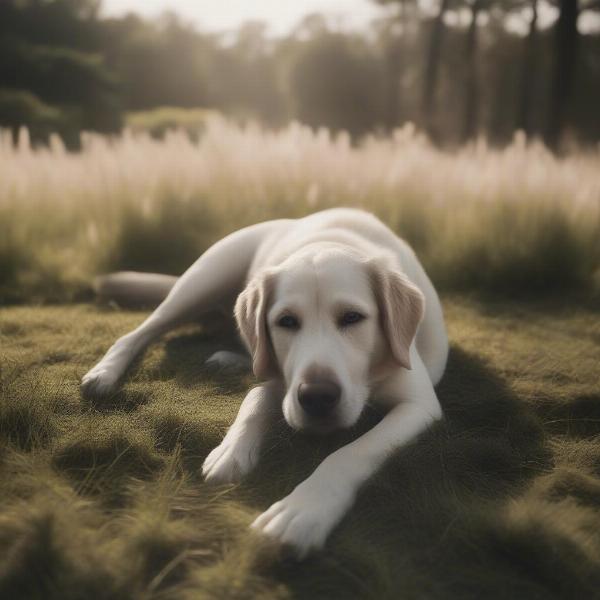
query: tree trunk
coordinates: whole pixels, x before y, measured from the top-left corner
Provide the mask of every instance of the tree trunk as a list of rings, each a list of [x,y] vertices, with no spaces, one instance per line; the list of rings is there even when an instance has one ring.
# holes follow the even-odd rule
[[[387,129],[391,131],[398,126],[399,118],[400,88],[400,83],[404,66],[402,59],[402,50],[398,39],[391,39],[388,43],[386,50],[385,64],[387,73],[386,78],[386,96],[385,116]]]
[[[438,137],[434,125],[435,100],[442,44],[444,32],[444,17],[449,5],[449,0],[440,0],[439,9],[434,21],[428,47],[423,85],[422,107],[424,128],[431,138]]]
[[[516,123],[517,129],[522,130],[528,139],[532,135],[533,131],[530,112],[532,91],[534,86],[535,70],[535,57],[537,30],[538,10],[538,0],[531,0],[531,8],[532,12],[529,27],[528,33],[524,41],[523,52],[519,104]]]
[[[577,21],[578,17],[578,0],[559,0],[559,16],[556,24],[554,36],[554,71],[551,90],[549,119],[546,138],[547,143],[552,149],[557,149],[566,124],[568,112],[572,98],[578,43]]]
[[[392,130],[399,125],[401,113],[401,109],[400,104],[402,100],[402,94],[401,85],[404,68],[404,57],[406,46],[406,40],[408,19],[407,12],[407,0],[400,0],[400,14],[399,21],[401,25],[401,30],[400,35],[396,34],[392,31],[389,35],[385,57],[385,61],[387,73],[386,82],[386,104],[385,111],[386,125],[388,130]]]
[[[477,77],[477,48],[478,44],[477,35],[477,20],[482,4],[482,0],[473,0],[471,4],[471,19],[467,33],[465,52],[465,98],[462,140],[467,141],[476,135],[478,126],[479,93]]]

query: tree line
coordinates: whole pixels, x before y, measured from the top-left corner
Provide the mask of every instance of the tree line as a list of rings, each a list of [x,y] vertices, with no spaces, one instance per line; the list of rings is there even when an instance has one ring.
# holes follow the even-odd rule
[[[0,5],[0,125],[15,130],[26,124],[36,139],[43,140],[57,130],[70,145],[75,146],[81,129],[110,133],[121,130],[125,113],[161,106],[214,108],[236,119],[255,119],[274,128],[294,118],[315,127],[349,131],[355,138],[372,131],[385,133],[411,120],[438,144],[461,144],[482,135],[493,143],[507,143],[518,129],[544,139],[552,148],[569,138],[585,144],[600,140],[600,33],[582,33],[578,24],[584,14],[600,14],[600,0],[399,0],[377,0],[389,8],[369,30],[359,33],[338,30],[319,14],[307,16],[285,37],[273,39],[261,22],[248,22],[234,32],[219,34],[199,31],[170,13],[152,22],[131,14],[121,18],[101,18],[99,0],[1,0]],[[540,27],[540,14],[554,10],[558,15],[551,26]]]

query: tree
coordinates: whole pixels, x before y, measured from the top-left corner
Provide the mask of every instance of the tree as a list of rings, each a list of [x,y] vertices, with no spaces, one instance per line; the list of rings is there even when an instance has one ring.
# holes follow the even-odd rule
[[[385,74],[385,98],[384,117],[386,129],[389,131],[393,130],[398,124],[399,120],[399,105],[401,101],[401,97],[400,84],[404,68],[402,36],[398,30],[399,26],[398,22],[394,19],[386,19],[380,25],[378,32],[378,38],[382,47],[382,51]]]
[[[0,79],[4,101],[0,110],[0,124],[15,128],[17,115],[21,124],[31,128],[34,139],[47,137],[49,125],[54,124],[72,146],[78,145],[78,133],[82,128],[104,132],[116,132],[121,126],[121,110],[119,88],[115,75],[107,67],[100,51],[100,26],[97,20],[98,3],[94,0],[4,0],[0,5]]]
[[[521,67],[520,84],[519,103],[517,113],[516,127],[524,132],[528,138],[532,135],[533,131],[530,112],[532,91],[534,84],[534,79],[536,71],[535,66],[535,60],[538,14],[538,0],[529,0],[530,15],[527,35],[523,41],[523,49]]]
[[[103,33],[103,45],[108,64],[119,76],[122,82],[123,100],[128,110],[138,110],[161,106],[177,106],[192,107],[206,105],[208,100],[207,65],[208,55],[212,44],[190,26],[183,23],[172,13],[165,13],[156,21],[148,22],[131,14],[123,19],[107,21]]]
[[[555,26],[554,37],[554,59],[553,72],[550,93],[550,103],[549,116],[546,134],[546,142],[552,148],[557,149],[561,143],[561,138],[570,119],[570,111],[572,107],[574,98],[574,87],[578,66],[578,55],[580,43],[580,37],[577,24],[580,14],[589,10],[595,11],[600,10],[600,0],[589,0],[580,4],[578,0],[556,0],[559,10],[559,15]]]
[[[462,140],[466,141],[473,138],[477,134],[479,125],[480,99],[479,84],[481,79],[477,71],[477,65],[479,48],[478,29],[478,20],[481,14],[492,7],[494,0],[467,0],[467,4],[470,14],[469,23],[466,35],[464,62],[464,112],[462,132]]]
[[[454,0],[438,0],[436,13],[428,22],[429,35],[427,37],[421,91],[419,118],[424,129],[433,140],[440,136],[435,123],[436,99],[438,85],[443,43],[445,35],[445,18],[448,12],[452,7]],[[384,5],[391,4],[400,4],[401,12],[405,20],[410,6],[420,8],[418,0],[375,0],[380,4]]]
[[[275,43],[267,37],[267,28],[264,23],[257,21],[250,21],[243,24],[237,31],[234,39],[226,46],[222,45],[213,49],[209,74],[212,95],[210,99],[228,112],[242,118],[251,118],[272,125],[280,125],[287,115],[282,84],[281,67],[277,59]]]
[[[550,101],[549,118],[546,135],[546,142],[552,148],[557,148],[564,130],[571,102],[577,62],[578,36],[577,22],[579,14],[578,0],[558,0],[559,14],[554,33],[554,63],[550,94]]]
[[[422,94],[422,110],[424,126],[425,130],[434,140],[437,136],[434,124],[435,103],[437,87],[439,76],[440,60],[445,28],[444,20],[445,16],[451,5],[451,0],[439,0],[438,9],[437,13],[432,23],[426,54]]]
[[[400,124],[403,113],[406,113],[406,100],[403,82],[406,73],[410,71],[410,60],[406,57],[410,54],[409,39],[409,32],[415,29],[414,24],[418,25],[418,5],[417,0],[378,0],[382,4],[393,4],[397,10],[376,23],[377,38],[381,49],[385,74],[385,122],[387,130],[392,130]]]
[[[382,97],[383,77],[380,63],[367,44],[357,36],[346,35],[327,31],[312,39],[306,40],[299,48],[290,73],[290,91],[295,103],[295,115],[304,122],[314,127],[325,126],[335,130],[346,130],[355,136],[363,134],[382,123]]]

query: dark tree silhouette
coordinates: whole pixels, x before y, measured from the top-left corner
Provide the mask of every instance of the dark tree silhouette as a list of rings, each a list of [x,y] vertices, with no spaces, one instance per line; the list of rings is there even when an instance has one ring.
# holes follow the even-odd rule
[[[436,139],[440,136],[436,126],[436,99],[439,77],[445,28],[444,18],[452,6],[454,0],[438,0],[437,11],[434,17],[430,19],[429,28],[429,33],[426,44],[421,93],[419,118],[423,128],[432,139]],[[408,3],[419,6],[419,2],[414,0],[375,0],[380,4],[400,4],[403,16],[406,18]]]
[[[559,14],[554,33],[554,58],[553,73],[550,92],[550,101],[549,118],[546,136],[546,141],[549,146],[556,149],[559,144],[566,125],[573,92],[577,62],[578,37],[577,22],[579,13],[578,0],[558,0]]]
[[[476,135],[478,126],[479,96],[477,69],[477,52],[478,48],[477,25],[478,16],[485,5],[485,0],[470,0],[469,4],[470,14],[470,19],[466,39],[464,63],[465,67],[465,89],[464,114],[462,136],[463,141],[467,141]]]
[[[396,33],[396,21],[389,23],[386,21],[379,34],[383,48],[383,52],[385,73],[385,106],[384,110],[385,114],[385,125],[387,130],[392,130],[399,124],[399,107],[401,100],[400,83],[403,70],[403,56],[402,39],[401,34]]]
[[[348,36],[337,33],[325,32],[314,39],[306,41],[299,49],[290,73],[290,89],[295,102],[295,113],[304,122],[315,127],[326,126],[335,131],[345,130],[356,136],[364,134],[380,125],[382,120],[381,93],[381,66],[367,45],[356,36]]]
[[[422,99],[422,108],[424,128],[430,136],[435,139],[437,135],[434,124],[435,103],[442,47],[445,27],[444,20],[446,14],[451,5],[451,0],[439,0],[438,10],[432,24],[431,31],[427,48],[423,82]]]
[[[271,38],[259,22],[246,23],[235,32],[205,33],[169,14],[150,21],[134,15],[109,19],[98,12],[99,0],[0,0],[0,125],[16,132],[25,124],[36,142],[47,140],[52,132],[58,132],[75,148],[81,130],[117,132],[126,118],[158,131],[178,125],[194,133],[202,109],[215,110],[238,120],[256,120],[269,127],[277,127],[291,119],[337,131],[344,128],[356,137],[414,122],[436,143],[466,141],[481,133],[496,143],[507,143],[518,126],[530,136],[539,133],[556,149],[567,130],[578,143],[596,143],[600,138],[600,126],[597,116],[600,103],[600,33],[593,26],[585,35],[578,33],[578,16],[583,12],[600,11],[600,0],[372,0],[387,5],[375,27],[361,34],[345,32],[323,15],[308,16],[287,37]],[[551,27],[542,29],[542,7],[550,1],[559,8],[560,17]],[[506,25],[511,14],[527,24],[520,35]],[[129,112],[147,110],[151,113],[128,117]],[[176,110],[154,111],[163,105]]]
[[[78,146],[80,129],[108,132],[118,131],[121,126],[121,103],[119,82],[115,72],[108,68],[101,53],[100,34],[102,25],[97,16],[99,3],[95,0],[0,0],[0,127],[9,127],[14,131],[24,125],[28,127],[34,141],[44,141],[52,131],[58,131],[72,148]]]
[[[404,100],[402,86],[402,80],[406,70],[406,56],[409,52],[407,40],[410,21],[416,18],[417,4],[416,0],[395,0],[387,4],[396,4],[398,9],[393,15],[380,21],[377,28],[377,36],[381,44],[385,71],[385,125],[388,130],[392,130],[401,123]]]
[[[534,80],[536,71],[535,66],[536,40],[537,36],[538,7],[538,0],[529,0],[530,14],[528,32],[523,42],[523,55],[521,67],[519,101],[516,126],[525,133],[528,138],[533,134],[533,126],[531,120],[531,97],[535,81]]]

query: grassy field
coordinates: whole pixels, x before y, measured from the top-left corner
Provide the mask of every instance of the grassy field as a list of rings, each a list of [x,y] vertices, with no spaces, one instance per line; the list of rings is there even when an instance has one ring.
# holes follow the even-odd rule
[[[25,306],[0,309],[0,598],[73,599],[372,598],[595,598],[600,588],[600,322],[597,312],[571,302],[499,303],[446,295],[444,301],[452,343],[449,369],[438,390],[447,418],[409,447],[396,454],[362,492],[356,506],[333,535],[325,551],[300,564],[248,533],[247,526],[256,514],[296,485],[327,453],[373,423],[379,416],[369,412],[355,430],[326,439],[293,434],[283,426],[272,434],[258,471],[242,486],[210,487],[198,475],[203,458],[220,440],[252,379],[249,374],[227,375],[205,371],[202,360],[227,344],[198,325],[173,333],[150,350],[120,394],[100,404],[81,400],[77,381],[118,335],[140,322],[144,313],[118,311],[87,305],[40,307]]]
[[[368,138],[360,144],[294,125],[274,133],[207,118],[199,138],[168,131],[160,141],[138,132],[113,139],[86,136],[81,154],[68,154],[56,138],[48,149],[32,149],[24,131],[17,149],[0,133],[0,432],[0,598],[58,600],[289,598],[331,599],[600,598],[600,150],[557,157],[518,138],[501,152],[479,144],[448,153],[434,149],[408,127],[389,138]],[[145,315],[92,305],[91,283],[95,274],[123,268],[179,274],[211,243],[242,225],[280,216],[293,217],[338,204],[371,210],[412,243],[443,296],[452,342],[449,368],[438,390],[446,418],[409,447],[396,454],[366,488],[323,552],[300,564],[246,529],[255,516],[299,483],[333,449],[355,437],[381,417],[370,410],[354,430],[324,439],[291,433],[283,424],[270,435],[259,469],[243,485],[214,488],[203,483],[199,470],[205,456],[220,440],[252,381],[251,373],[214,373],[201,366],[209,355],[234,343],[199,325],[173,333],[150,350],[120,393],[103,402],[81,399],[78,381],[117,337],[139,323]]]
[[[83,300],[89,297],[91,277],[99,272],[120,269],[151,270],[179,274],[211,243],[241,226],[280,216],[293,217],[331,206],[359,206],[371,210],[412,243],[438,286],[448,290],[475,290],[514,295],[576,289],[597,294],[600,289],[600,151],[588,151],[557,158],[539,145],[527,145],[519,138],[505,150],[493,150],[480,143],[448,154],[433,148],[408,127],[389,138],[369,138],[354,146],[346,135],[333,138],[325,131],[315,132],[296,124],[274,133],[251,126],[243,127],[208,118],[200,140],[192,141],[182,132],[167,133],[162,141],[133,132],[112,140],[86,135],[81,154],[67,154],[56,138],[49,149],[32,149],[24,131],[18,148],[11,147],[8,134],[0,135],[0,302]]]

